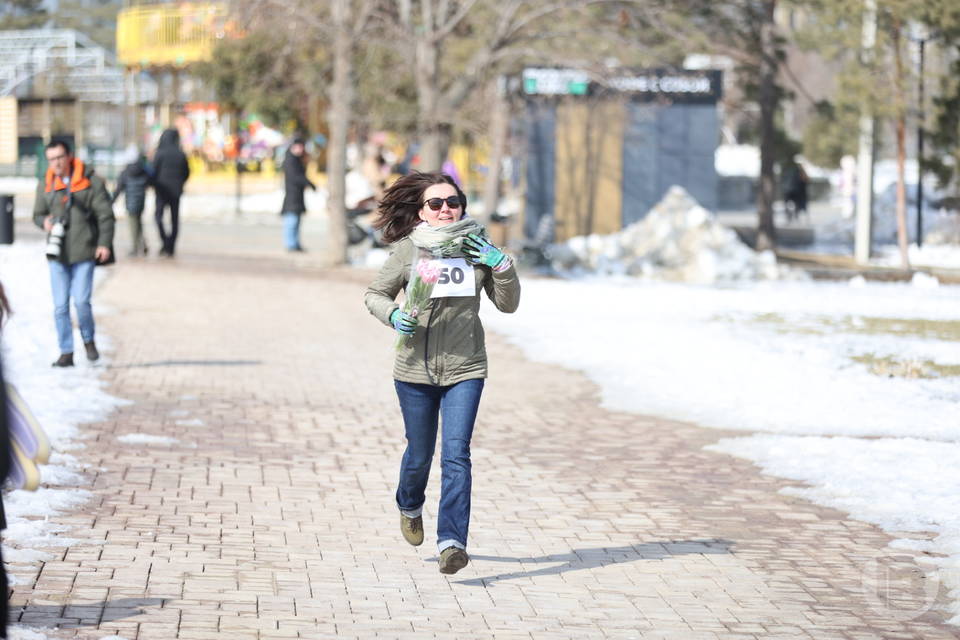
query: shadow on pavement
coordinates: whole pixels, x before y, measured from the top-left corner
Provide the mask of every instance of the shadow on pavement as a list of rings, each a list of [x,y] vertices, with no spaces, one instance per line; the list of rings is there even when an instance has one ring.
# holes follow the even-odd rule
[[[699,539],[691,540],[651,542],[627,546],[575,549],[569,553],[536,557],[508,557],[477,555],[471,555],[471,560],[480,561],[505,562],[523,564],[545,564],[564,563],[558,565],[460,581],[456,583],[471,586],[486,586],[499,581],[561,574],[570,571],[598,568],[613,564],[617,564],[642,560],[659,560],[675,556],[686,555],[726,554],[731,553],[732,541],[721,539]]]
[[[178,366],[258,366],[264,363],[259,360],[167,360],[154,362],[123,364],[112,364],[104,367],[117,369],[126,368],[140,368],[155,367]]]
[[[74,629],[82,627],[94,627],[117,620],[128,618],[146,613],[143,607],[161,606],[169,600],[161,598],[121,598],[102,602],[86,604],[29,604],[18,607],[11,607],[9,619],[11,623],[15,623],[48,626],[55,626],[62,629]]]

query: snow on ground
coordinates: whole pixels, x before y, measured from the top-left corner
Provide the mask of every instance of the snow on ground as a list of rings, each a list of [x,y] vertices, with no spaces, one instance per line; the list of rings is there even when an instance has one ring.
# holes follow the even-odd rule
[[[51,638],[45,632],[56,632],[56,630],[44,627],[36,627],[32,628],[19,626],[13,626],[8,629],[8,635],[11,640],[48,640]]]
[[[755,460],[769,473],[809,484],[789,492],[840,509],[903,537],[906,532],[934,532],[929,551],[946,556],[940,578],[951,587],[954,602],[960,601],[960,411],[960,287],[931,287],[857,281],[846,283],[760,281],[717,287],[621,278],[592,277],[575,280],[524,279],[522,304],[515,315],[500,314],[487,303],[483,316],[486,326],[504,335],[533,359],[582,370],[600,387],[603,404],[608,408],[685,420],[704,426],[765,433],[720,441],[715,449]],[[916,549],[916,539],[898,544]]]
[[[876,524],[892,532],[934,532],[938,535],[932,542],[916,539],[899,539],[897,547],[944,554],[948,557],[935,561],[940,567],[938,578],[947,588],[953,599],[953,623],[960,625],[960,548],[960,442],[936,442],[907,437],[872,440],[844,437],[792,437],[758,435],[748,438],[724,439],[709,449],[755,460],[766,473],[803,482],[810,486],[786,488],[783,492],[848,512],[854,518]]]
[[[124,402],[107,394],[96,372],[97,366],[87,363],[80,348],[77,366],[71,369],[54,369],[50,365],[58,353],[53,321],[48,269],[41,244],[36,242],[19,242],[13,245],[0,245],[0,278],[14,313],[2,329],[4,378],[16,386],[47,433],[53,449],[50,464],[40,466],[42,487],[36,493],[18,490],[6,492],[3,497],[9,527],[3,532],[3,554],[12,573],[32,570],[18,565],[31,565],[49,558],[61,548],[81,541],[69,537],[69,530],[53,522],[58,514],[75,510],[89,500],[91,494],[82,487],[89,483],[84,473],[91,468],[67,452],[84,448],[84,436],[79,425],[104,419],[113,409]],[[109,339],[98,333],[97,341],[102,353],[101,362],[109,362]],[[78,331],[74,343],[83,345]]]
[[[240,203],[241,216],[236,219],[236,196],[219,193],[198,193],[192,190],[185,193],[181,202],[181,212],[190,219],[220,221],[226,219],[231,221],[235,220],[252,224],[258,224],[265,221],[279,223],[284,194],[284,190],[280,188],[269,192],[243,194]],[[326,210],[326,193],[324,189],[313,190],[307,189],[304,193],[306,207],[308,212],[318,214]],[[147,213],[152,213],[152,204],[149,205]]]
[[[960,270],[960,244],[925,244],[921,247],[911,243],[908,248],[908,256],[911,267],[934,267]],[[871,261],[882,265],[898,267],[901,263],[899,248],[892,245],[885,245],[877,248],[877,255]]]

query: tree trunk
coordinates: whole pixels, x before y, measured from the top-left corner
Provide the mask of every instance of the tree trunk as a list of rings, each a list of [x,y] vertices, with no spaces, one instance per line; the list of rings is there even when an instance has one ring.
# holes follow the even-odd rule
[[[347,260],[347,239],[345,193],[346,151],[352,90],[350,79],[352,68],[349,22],[350,0],[332,0],[332,14],[335,32],[333,46],[333,80],[329,93],[330,108],[328,117],[330,134],[327,149],[327,183],[328,239],[327,250],[330,262],[335,265],[345,264]]]
[[[416,42],[415,50],[416,62],[418,113],[418,126],[420,142],[418,168],[422,171],[432,171],[439,170],[445,158],[446,148],[444,148],[443,133],[439,115],[440,94],[438,85],[439,75],[439,47],[426,36]]]
[[[774,168],[776,148],[775,129],[775,115],[778,105],[776,81],[778,66],[776,53],[774,13],[776,0],[764,0],[761,33],[759,105],[760,109],[760,154],[761,158],[760,179],[758,194],[758,225],[755,248],[759,251],[773,249],[776,242],[776,234],[773,208],[775,196],[775,183]]]
[[[500,168],[504,154],[509,116],[509,106],[504,94],[505,89],[499,79],[493,90],[492,103],[492,112],[490,128],[490,152],[488,162],[488,171],[485,178],[483,196],[483,206],[485,222],[489,223],[491,215],[496,212],[498,206],[500,193]]]
[[[897,160],[896,210],[897,228],[897,235],[902,269],[910,269],[909,260],[906,209],[905,163],[906,157],[906,143],[905,139],[906,125],[906,111],[905,107],[906,97],[903,90],[904,84],[904,72],[901,51],[901,29],[899,21],[896,21],[893,28],[893,43],[895,62],[896,109],[897,109],[895,124],[896,132]]]
[[[447,157],[452,137],[451,127],[447,124],[433,121],[427,116],[421,116],[420,127],[420,142],[418,171],[439,171]]]

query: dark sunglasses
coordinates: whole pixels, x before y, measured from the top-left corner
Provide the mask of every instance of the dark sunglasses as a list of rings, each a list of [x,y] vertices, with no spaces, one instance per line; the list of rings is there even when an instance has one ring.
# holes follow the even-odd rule
[[[450,209],[457,209],[461,207],[461,199],[457,196],[450,196],[445,199],[441,198],[431,198],[426,200],[425,203],[432,211],[439,211],[445,201]]]

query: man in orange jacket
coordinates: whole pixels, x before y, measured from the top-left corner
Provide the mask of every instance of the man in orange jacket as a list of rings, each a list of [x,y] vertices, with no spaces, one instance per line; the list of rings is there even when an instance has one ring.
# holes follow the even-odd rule
[[[60,356],[53,364],[56,368],[73,366],[73,331],[69,310],[69,298],[73,297],[79,327],[88,360],[95,361],[100,357],[94,341],[95,328],[91,304],[94,264],[111,262],[115,220],[108,191],[103,180],[94,174],[93,169],[73,157],[67,143],[55,140],[47,145],[45,152],[49,167],[44,180],[38,184],[33,215],[35,224],[48,232],[46,251],[50,272]]]

